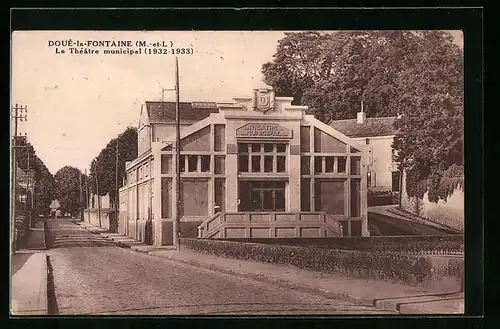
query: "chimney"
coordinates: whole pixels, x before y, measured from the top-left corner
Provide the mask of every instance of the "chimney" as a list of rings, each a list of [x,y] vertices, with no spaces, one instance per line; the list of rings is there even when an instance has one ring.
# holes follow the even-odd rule
[[[363,101],[361,101],[361,111],[357,113],[357,123],[359,124],[363,124],[366,119],[366,113],[364,112],[363,105]]]

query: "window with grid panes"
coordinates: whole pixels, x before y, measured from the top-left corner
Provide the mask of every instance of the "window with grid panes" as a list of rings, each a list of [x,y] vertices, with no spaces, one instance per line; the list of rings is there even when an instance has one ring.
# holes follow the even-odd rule
[[[211,168],[210,159],[210,155],[181,155],[180,160],[180,172],[210,172]],[[187,166],[185,165],[187,161]]]
[[[267,173],[286,172],[286,157],[287,145],[282,143],[238,143],[238,172]]]
[[[314,174],[331,173],[346,173],[346,156],[314,156]],[[324,161],[324,166],[322,165]]]

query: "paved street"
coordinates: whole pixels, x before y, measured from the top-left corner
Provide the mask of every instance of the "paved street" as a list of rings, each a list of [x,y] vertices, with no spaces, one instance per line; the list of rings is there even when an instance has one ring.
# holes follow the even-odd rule
[[[283,288],[277,285],[268,284],[199,268],[121,248],[65,219],[48,220],[51,239],[48,252],[53,273],[54,293],[49,292],[53,313],[62,314],[211,314],[370,314],[381,312],[367,306],[362,306],[313,294]]]

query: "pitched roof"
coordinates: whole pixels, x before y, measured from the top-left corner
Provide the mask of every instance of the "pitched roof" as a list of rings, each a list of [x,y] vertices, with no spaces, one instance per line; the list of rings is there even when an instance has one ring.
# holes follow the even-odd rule
[[[395,135],[396,131],[394,124],[396,117],[378,117],[376,118],[366,118],[362,124],[358,124],[356,119],[334,120],[330,121],[329,125],[333,128],[347,136],[352,138],[363,137],[388,136]]]
[[[175,112],[176,102],[164,102],[146,101],[146,107],[148,116],[150,121],[155,122],[175,122]],[[212,113],[218,113],[218,107],[198,108],[193,108],[192,103],[190,102],[180,102],[179,105],[180,121],[199,121],[207,117]]]

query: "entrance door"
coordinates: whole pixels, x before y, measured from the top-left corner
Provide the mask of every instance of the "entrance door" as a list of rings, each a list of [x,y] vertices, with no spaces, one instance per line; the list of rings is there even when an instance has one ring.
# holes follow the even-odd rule
[[[239,211],[276,212],[285,211],[285,182],[279,181],[250,181],[246,182],[240,182],[240,198]]]

